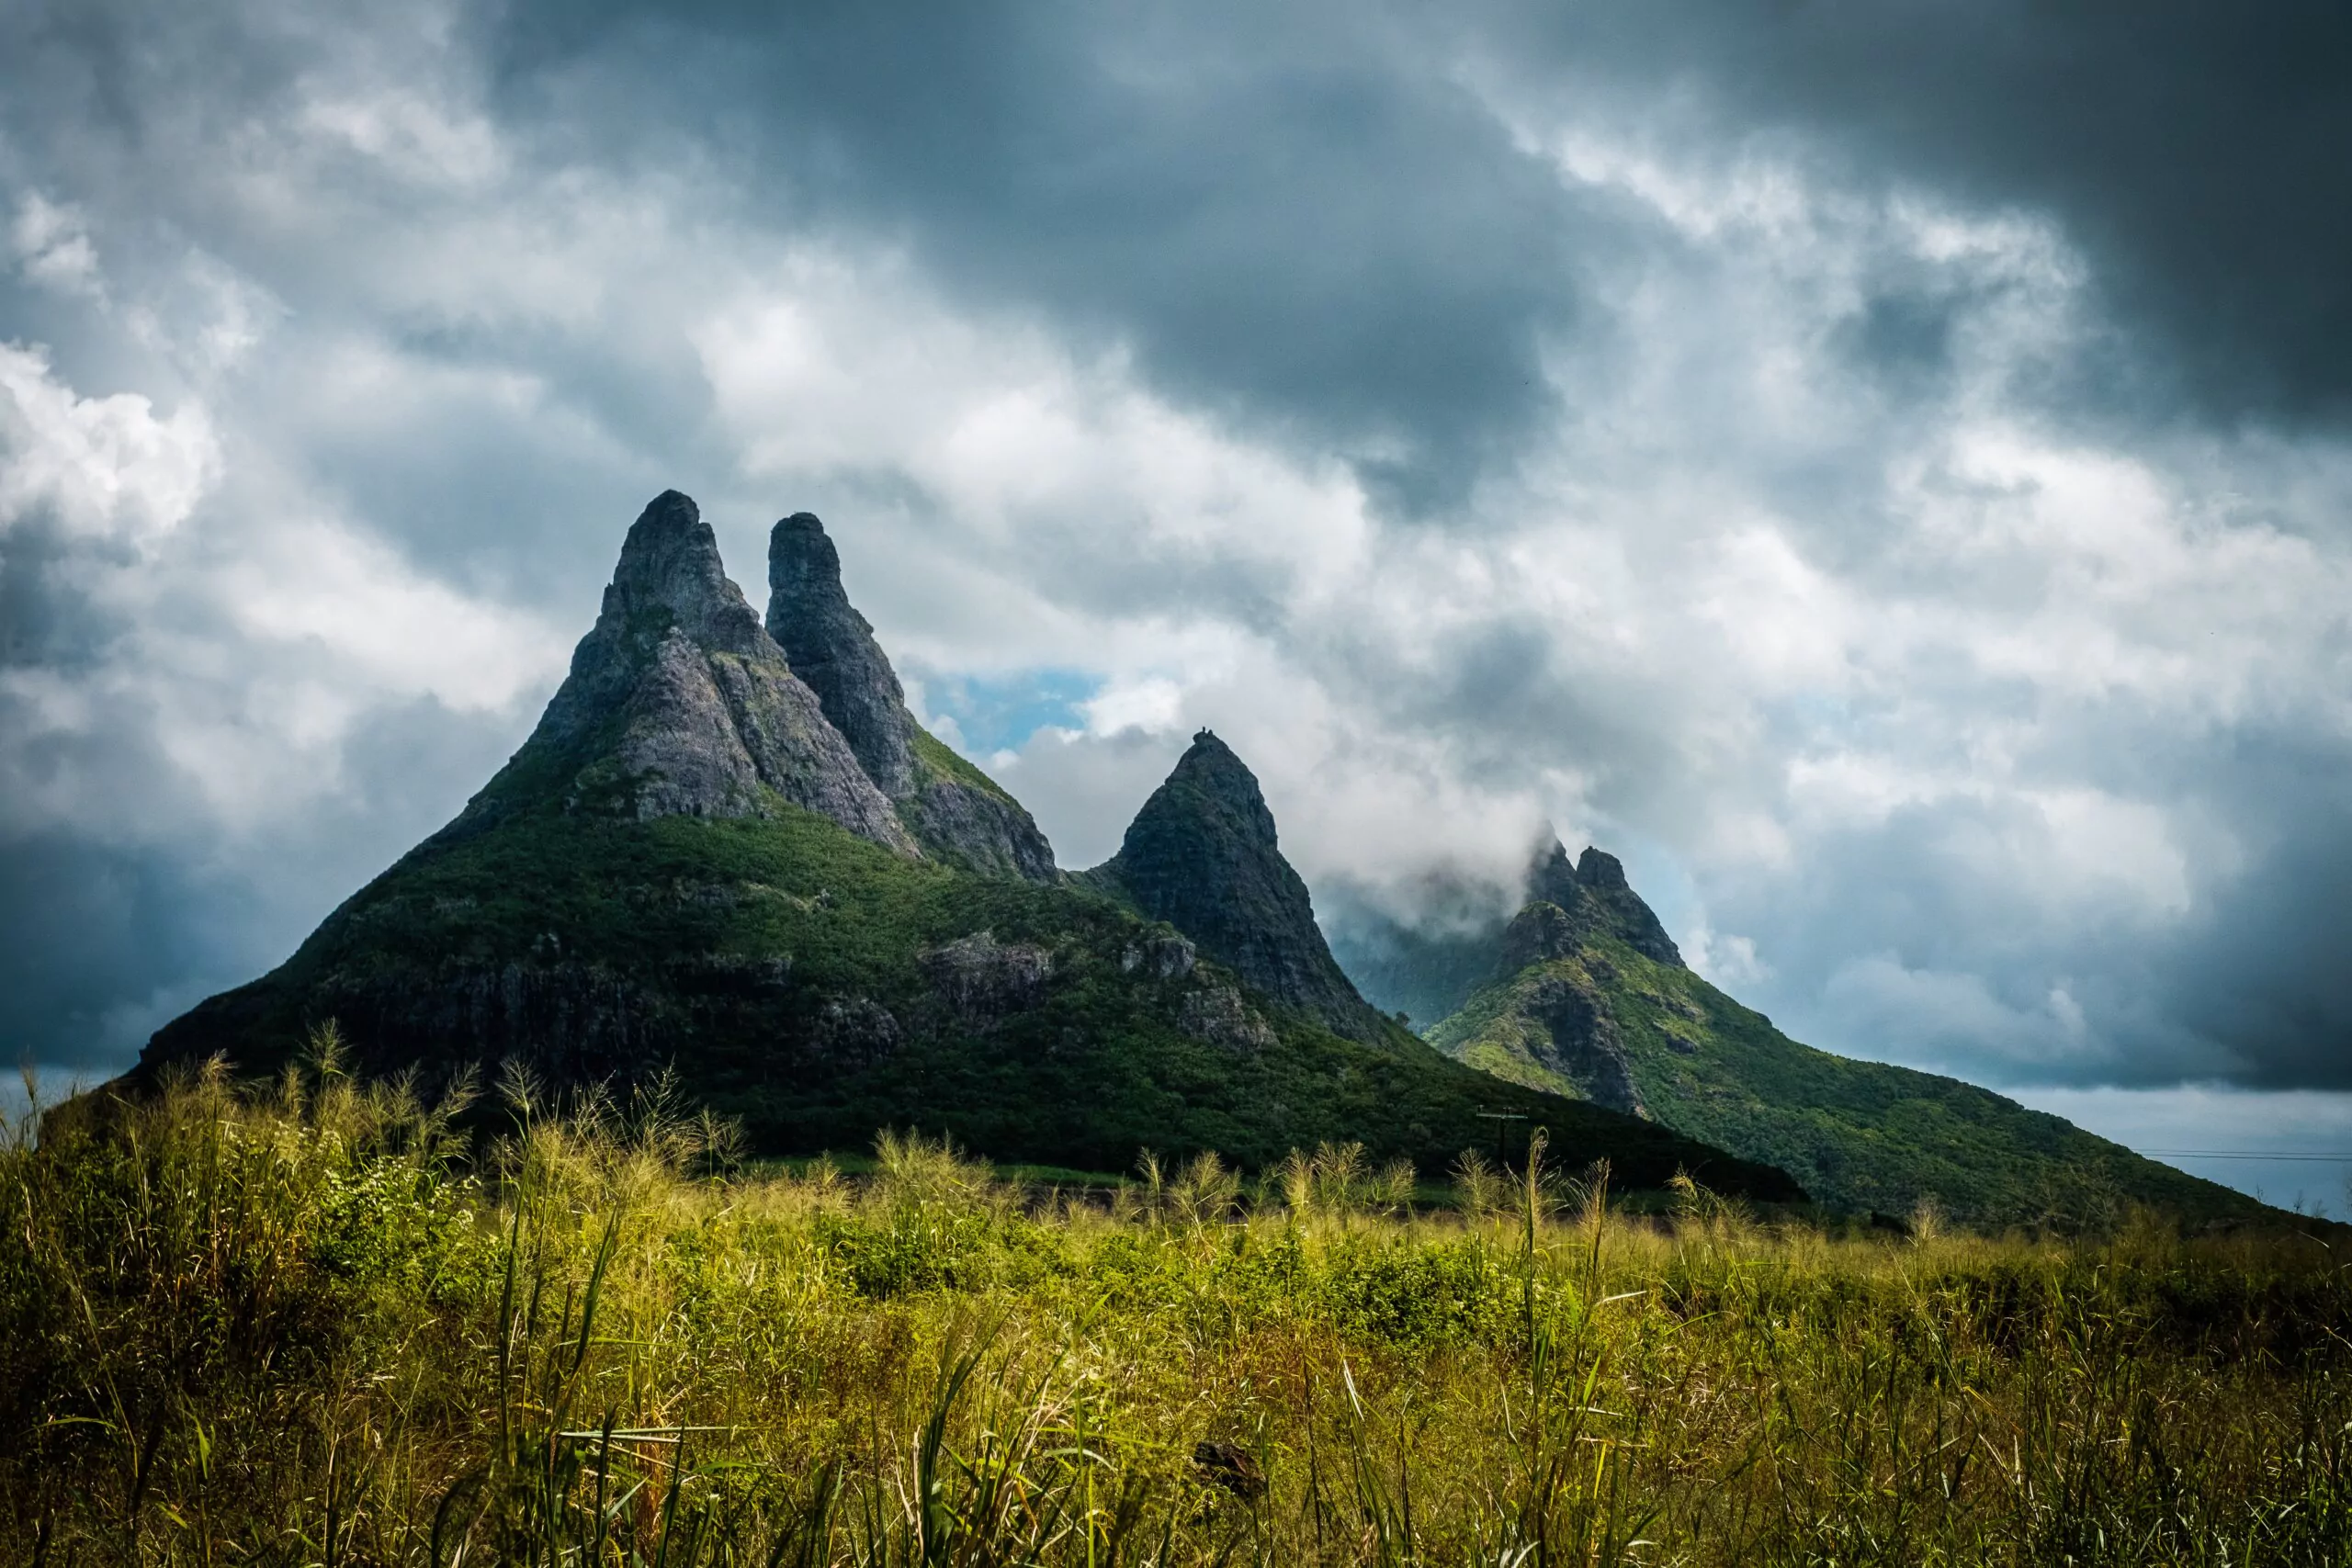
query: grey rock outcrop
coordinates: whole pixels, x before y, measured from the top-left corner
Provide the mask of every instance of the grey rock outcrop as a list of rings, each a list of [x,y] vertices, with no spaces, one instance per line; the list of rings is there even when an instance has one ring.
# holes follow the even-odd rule
[[[1270,1025],[1250,1006],[1238,989],[1227,984],[1187,992],[1179,1009],[1180,1028],[1193,1038],[1236,1051],[1259,1051],[1273,1045],[1276,1036]]]
[[[1509,976],[1535,964],[1559,959],[1577,949],[1579,934],[1574,922],[1559,906],[1546,899],[1534,899],[1522,908],[1504,929],[1495,975]]]
[[[1254,775],[1222,740],[1204,729],[1130,825],[1119,853],[1088,876],[1125,893],[1144,912],[1176,928],[1211,957],[1270,997],[1307,1012],[1337,1032],[1369,1043],[1383,1040],[1394,1026],[1364,1002],[1334,960],[1315,920],[1308,889],[1279,851],[1275,823]]]
[[[801,512],[777,522],[769,538],[767,631],[817,698],[873,782],[890,798],[905,826],[929,852],[968,869],[1051,884],[1059,878],[1050,846],[1027,812],[986,777],[922,731],[905,704],[903,688],[867,622],[845,595],[838,552],[817,516]]]
[[[810,1049],[820,1061],[854,1066],[872,1066],[897,1053],[904,1034],[893,1013],[869,998],[830,998],[820,1010],[810,1034]]]
[[[972,768],[967,778],[926,771],[924,780],[912,796],[898,803],[900,817],[931,854],[970,870],[1050,885],[1060,880],[1051,847],[1025,809]]]
[[[737,588],[725,575],[714,536],[690,498],[670,491],[650,502],[630,528],[595,626],[576,648],[569,674],[522,750],[451,827],[458,834],[528,807],[551,790],[569,811],[609,811],[643,819],[668,815],[738,818],[771,815],[770,794],[831,818],[855,834],[905,853],[920,853],[915,841]]]
[[[1646,957],[1677,967],[1686,967],[1677,947],[1647,904],[1630,886],[1619,859],[1589,845],[1579,859],[1571,863],[1564,846],[1546,829],[1528,877],[1529,897],[1559,906],[1578,931],[1606,932],[1622,940]]]
[[[1533,1053],[1537,1059],[1576,1083],[1589,1099],[1611,1110],[1646,1116],[1621,1038],[1604,1000],[1597,992],[1568,976],[1551,971],[1537,981],[1523,999],[1524,1013],[1545,1031],[1549,1043],[1538,1044]]]
[[[1042,1001],[1054,967],[1050,952],[1032,944],[999,942],[991,931],[983,931],[922,953],[919,962],[936,992],[966,1025],[982,1029],[1005,1017],[1034,1008]]]
[[[1171,931],[1154,933],[1129,944],[1122,953],[1120,965],[1123,975],[1143,974],[1158,979],[1181,978],[1192,975],[1196,964],[1196,950],[1192,941]]]

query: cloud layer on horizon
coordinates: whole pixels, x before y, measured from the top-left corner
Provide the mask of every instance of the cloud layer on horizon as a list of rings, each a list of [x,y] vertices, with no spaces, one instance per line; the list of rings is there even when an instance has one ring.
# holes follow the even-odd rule
[[[331,26],[272,0],[184,9],[119,1],[0,14],[0,1029],[46,1060],[104,1070],[177,1008],[276,962],[334,902],[450,814],[529,728],[643,498],[673,483],[697,495],[747,585],[769,520],[808,507],[833,525],[855,594],[929,715],[998,768],[1075,865],[1099,860],[1196,724],[1216,726],[1262,774],[1293,856],[1316,886],[1408,911],[1433,876],[1501,878],[1540,817],[1617,847],[1702,964],[1803,1039],[2006,1084],[2352,1088],[2352,1004],[2334,977],[2352,868],[2352,675],[2346,200],[2344,28],[2296,8],[2275,51],[2207,8],[2161,6],[2096,26],[2016,4],[1981,32],[1947,6],[1903,6],[1909,31],[1842,6],[1690,12],[1023,6],[907,31],[854,7],[369,6]]]

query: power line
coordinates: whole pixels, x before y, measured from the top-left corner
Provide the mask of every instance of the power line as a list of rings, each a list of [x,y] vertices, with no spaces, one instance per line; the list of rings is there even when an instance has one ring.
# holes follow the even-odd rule
[[[2145,1156],[2181,1158],[2294,1161],[2352,1164],[2352,1153],[2244,1151],[2146,1148],[2136,1151]]]

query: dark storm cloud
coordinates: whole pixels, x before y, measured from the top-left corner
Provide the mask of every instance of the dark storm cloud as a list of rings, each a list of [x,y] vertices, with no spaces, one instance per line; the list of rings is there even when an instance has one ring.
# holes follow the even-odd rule
[[[1553,401],[1537,360],[1542,338],[1574,322],[1578,248],[1602,243],[1550,170],[1524,152],[1413,32],[1356,10],[1225,5],[1151,10],[1078,5],[947,7],[910,15],[858,6],[520,4],[501,14],[500,51],[516,113],[558,115],[616,156],[669,146],[680,130],[741,160],[750,185],[781,220],[847,220],[911,242],[928,265],[973,297],[1052,312],[1064,329],[1131,346],[1153,378],[1186,400],[1353,457],[1368,480],[1409,512],[1456,502],[1484,464],[1510,456]]]
[[[2345,417],[2352,405],[2352,10],[2328,0],[2232,6],[2198,0],[1799,0],[1768,6],[1724,1],[1699,5],[1530,6],[1508,11],[1500,55],[1540,85],[1565,73],[1620,91],[1671,82],[1700,101],[1712,130],[1725,140],[1784,130],[1823,139],[1858,168],[1984,206],[2013,205],[2053,214],[2095,264],[2098,288],[2120,317],[2173,351],[2137,358],[2140,378],[2164,371],[2206,412],[2219,416]]]
[[[2352,987],[2346,987],[2347,931],[2352,930],[2352,810],[2347,810],[2346,781],[2352,776],[2352,746],[2316,742],[2309,736],[2251,736],[2237,739],[2222,763],[2228,817],[2266,826],[2247,863],[2220,884],[2186,929],[2162,950],[2153,989],[2165,1014],[2204,1038],[2222,1043],[2234,1057],[2232,1076],[2266,1087],[2352,1088]]]
[[[1460,85],[1457,63],[1477,59],[1543,103],[1605,102],[1627,123],[1725,148],[1762,135],[1795,135],[1860,174],[1954,200],[2048,214],[2093,261],[2099,295],[2140,335],[2129,355],[2081,355],[2051,396],[2154,411],[2180,394],[2219,418],[2340,416],[2352,401],[2352,15],[2319,0],[2277,5],[1909,3],[1506,7],[1442,13],[1251,7],[961,6],[915,24],[873,7],[522,4],[504,13],[498,43],[518,100],[568,112],[616,146],[687,125],[741,150],[771,197],[908,235],[944,276],[1134,343],[1152,373],[1185,397],[1361,452],[1365,475],[1409,503],[1452,502],[1483,466],[1510,457],[1553,396],[1534,368],[1543,337],[1579,328],[1579,263],[1623,239],[1521,149]],[[1915,377],[1942,355],[1950,302],[1899,282],[1872,300],[1848,336],[1862,369]]]

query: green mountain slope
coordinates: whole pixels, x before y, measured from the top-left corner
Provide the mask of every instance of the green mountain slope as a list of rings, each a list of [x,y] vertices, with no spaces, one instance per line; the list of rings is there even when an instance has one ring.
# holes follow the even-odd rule
[[[1312,1003],[1258,977],[1233,939],[1231,871],[1281,880],[1263,860],[1190,854],[1202,873],[1177,908],[1201,937],[1055,871],[1046,840],[1012,796],[913,724],[871,633],[838,592],[838,564],[809,517],[787,518],[772,544],[773,596],[764,625],[721,571],[713,537],[688,500],[660,497],[632,528],[601,615],[537,731],[458,818],[347,901],[277,971],[199,1006],[155,1034],[132,1078],[220,1053],[245,1072],[269,1073],[298,1051],[311,1024],[335,1019],[366,1071],[440,1074],[512,1057],[556,1082],[628,1081],[673,1065],[690,1093],[743,1120],[760,1150],[779,1153],[861,1145],[884,1124],[944,1131],[996,1157],[1117,1170],[1146,1146],[1171,1156],[1213,1148],[1252,1167],[1323,1141],[1362,1141],[1374,1159],[1407,1158],[1430,1171],[1493,1136],[1480,1111],[1510,1110],[1549,1128],[1565,1159],[1609,1158],[1623,1182],[1657,1186],[1685,1167],[1711,1185],[1766,1199],[1798,1195],[1789,1179],[1639,1120],[1464,1068],[1393,1026],[1342,1037]],[[1369,1011],[1334,968],[1334,1005]],[[1184,860],[1181,824],[1165,840]]]
[[[1532,897],[1507,927],[1485,934],[1486,977],[1427,1037],[1449,1055],[1512,1083],[1577,1094],[1790,1171],[1822,1202],[1905,1216],[1925,1202],[1952,1219],[1973,1225],[2106,1224],[2134,1204],[2155,1205],[2194,1223],[2253,1219],[2267,1212],[2252,1199],[2150,1160],[2063,1121],[1953,1078],[1835,1055],[1797,1043],[1688,969],[1611,858],[1589,849],[1573,871],[1556,847],[1530,875]],[[1340,948],[1352,956],[1385,953],[1405,984],[1430,990],[1431,976],[1461,975],[1469,936],[1441,938],[1436,962],[1419,962],[1409,934],[1393,931]],[[1385,1002],[1384,969],[1359,972],[1367,996]]]

